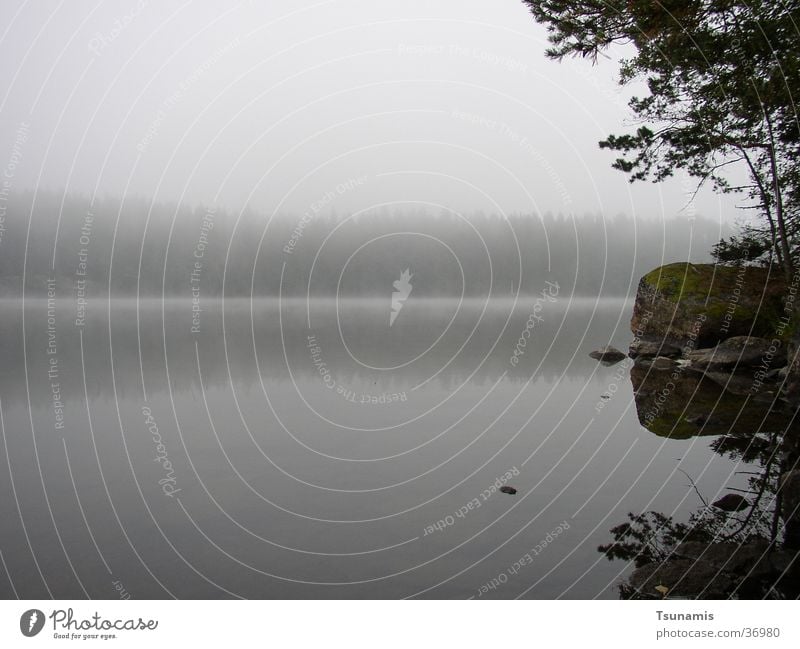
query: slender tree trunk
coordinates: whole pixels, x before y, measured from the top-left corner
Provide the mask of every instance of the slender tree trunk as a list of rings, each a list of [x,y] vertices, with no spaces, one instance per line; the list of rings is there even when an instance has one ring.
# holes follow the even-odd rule
[[[740,146],[739,149],[743,156],[750,170],[754,182],[758,188],[763,210],[768,222],[770,228],[772,249],[777,258],[779,265],[785,274],[785,269],[781,247],[778,242],[777,230],[770,205],[770,195],[765,186],[761,177],[754,166],[746,149]]]
[[[786,277],[787,284],[791,284],[794,270],[793,263],[789,246],[789,240],[783,212],[783,201],[775,150],[774,135],[771,121],[767,112],[765,112],[765,121],[769,132],[770,142],[767,152],[769,157],[775,204],[775,216],[779,232],[781,249],[784,257],[783,261],[784,273]]]
[[[765,120],[769,131],[770,143],[767,151],[769,158],[775,204],[775,215],[779,232],[781,248],[784,259],[783,266],[788,290],[793,284],[795,271],[789,243],[789,239],[783,211],[783,203],[774,143],[774,136],[771,122],[767,113],[765,113]],[[792,326],[794,332],[788,344],[788,364],[786,382],[786,394],[789,400],[795,407],[800,406],[800,301],[796,295],[793,301]]]

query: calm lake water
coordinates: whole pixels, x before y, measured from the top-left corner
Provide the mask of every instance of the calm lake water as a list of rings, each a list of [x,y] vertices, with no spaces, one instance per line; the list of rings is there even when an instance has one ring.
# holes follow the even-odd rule
[[[639,426],[626,362],[606,368],[586,355],[608,342],[627,350],[631,302],[566,298],[562,295],[548,299],[530,297],[489,303],[410,299],[389,327],[390,300],[202,301],[199,315],[188,301],[89,301],[84,319],[69,295],[48,311],[47,300],[3,301],[0,323],[0,390],[3,444],[0,465],[0,596],[31,598],[169,598],[613,598],[627,567],[596,552],[627,513],[655,509],[684,519],[701,504],[682,469],[708,497],[740,482],[739,465],[709,450],[709,438],[666,440]],[[497,491],[504,483],[518,490],[515,496]]]

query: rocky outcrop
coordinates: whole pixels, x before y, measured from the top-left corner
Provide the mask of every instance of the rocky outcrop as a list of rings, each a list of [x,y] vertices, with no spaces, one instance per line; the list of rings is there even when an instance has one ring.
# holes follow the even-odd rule
[[[641,279],[631,326],[635,336],[629,355],[636,360],[630,372],[640,424],[659,436],[682,438],[698,435],[717,435],[710,447],[717,453],[751,462],[772,447],[757,448],[768,438],[781,446],[769,452],[780,459],[780,480],[768,488],[771,494],[778,487],[770,537],[752,527],[737,538],[742,543],[718,542],[719,534],[699,525],[682,538],[691,540],[640,562],[621,591],[624,596],[651,598],[759,598],[770,596],[796,599],[800,582],[800,473],[797,407],[800,391],[800,357],[797,367],[792,367],[800,341],[800,311],[794,313],[792,288],[763,268],[722,268],[709,265],[672,264],[653,271]],[[759,509],[759,496],[752,499],[731,491],[709,504],[697,520],[729,521],[744,525]]]
[[[681,262],[659,267],[642,277],[639,283],[631,326],[637,341],[658,342],[681,348],[689,345],[690,349],[713,346],[724,339],[736,336],[753,336],[775,339],[784,306],[783,300],[786,294],[786,283],[776,273],[760,267],[726,267],[707,264],[694,264]],[[779,337],[788,340],[790,332],[784,330]],[[664,357],[670,354],[658,353]]]
[[[628,354],[640,365],[666,370],[670,368],[665,359],[680,359],[681,378],[698,371],[731,394],[750,397],[764,403],[781,401],[795,407],[800,401],[800,357],[792,364],[798,344],[794,323],[800,316],[792,317],[792,301],[799,287],[788,287],[782,275],[761,267],[727,267],[704,264],[677,263],[659,267],[640,279],[631,325],[635,337]]]

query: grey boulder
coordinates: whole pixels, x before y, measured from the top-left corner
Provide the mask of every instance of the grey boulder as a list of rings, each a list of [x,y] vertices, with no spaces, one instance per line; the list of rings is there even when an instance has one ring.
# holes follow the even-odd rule
[[[783,367],[787,361],[786,349],[781,345],[776,345],[772,341],[762,338],[743,336],[736,336],[727,339],[713,348],[699,349],[689,352],[688,357],[694,367],[700,369],[717,369],[730,368],[734,366],[745,367],[754,367],[766,364],[768,370]]]

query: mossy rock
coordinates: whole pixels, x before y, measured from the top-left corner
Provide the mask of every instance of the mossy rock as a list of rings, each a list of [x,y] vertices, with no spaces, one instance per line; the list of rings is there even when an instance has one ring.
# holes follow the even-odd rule
[[[771,269],[750,266],[734,267],[679,262],[659,267],[642,277],[638,288],[631,328],[637,338],[663,340],[683,347],[688,350],[701,347],[710,347],[729,337],[747,335],[788,341],[792,334],[790,327],[780,327],[786,293],[786,285],[782,275]]]

